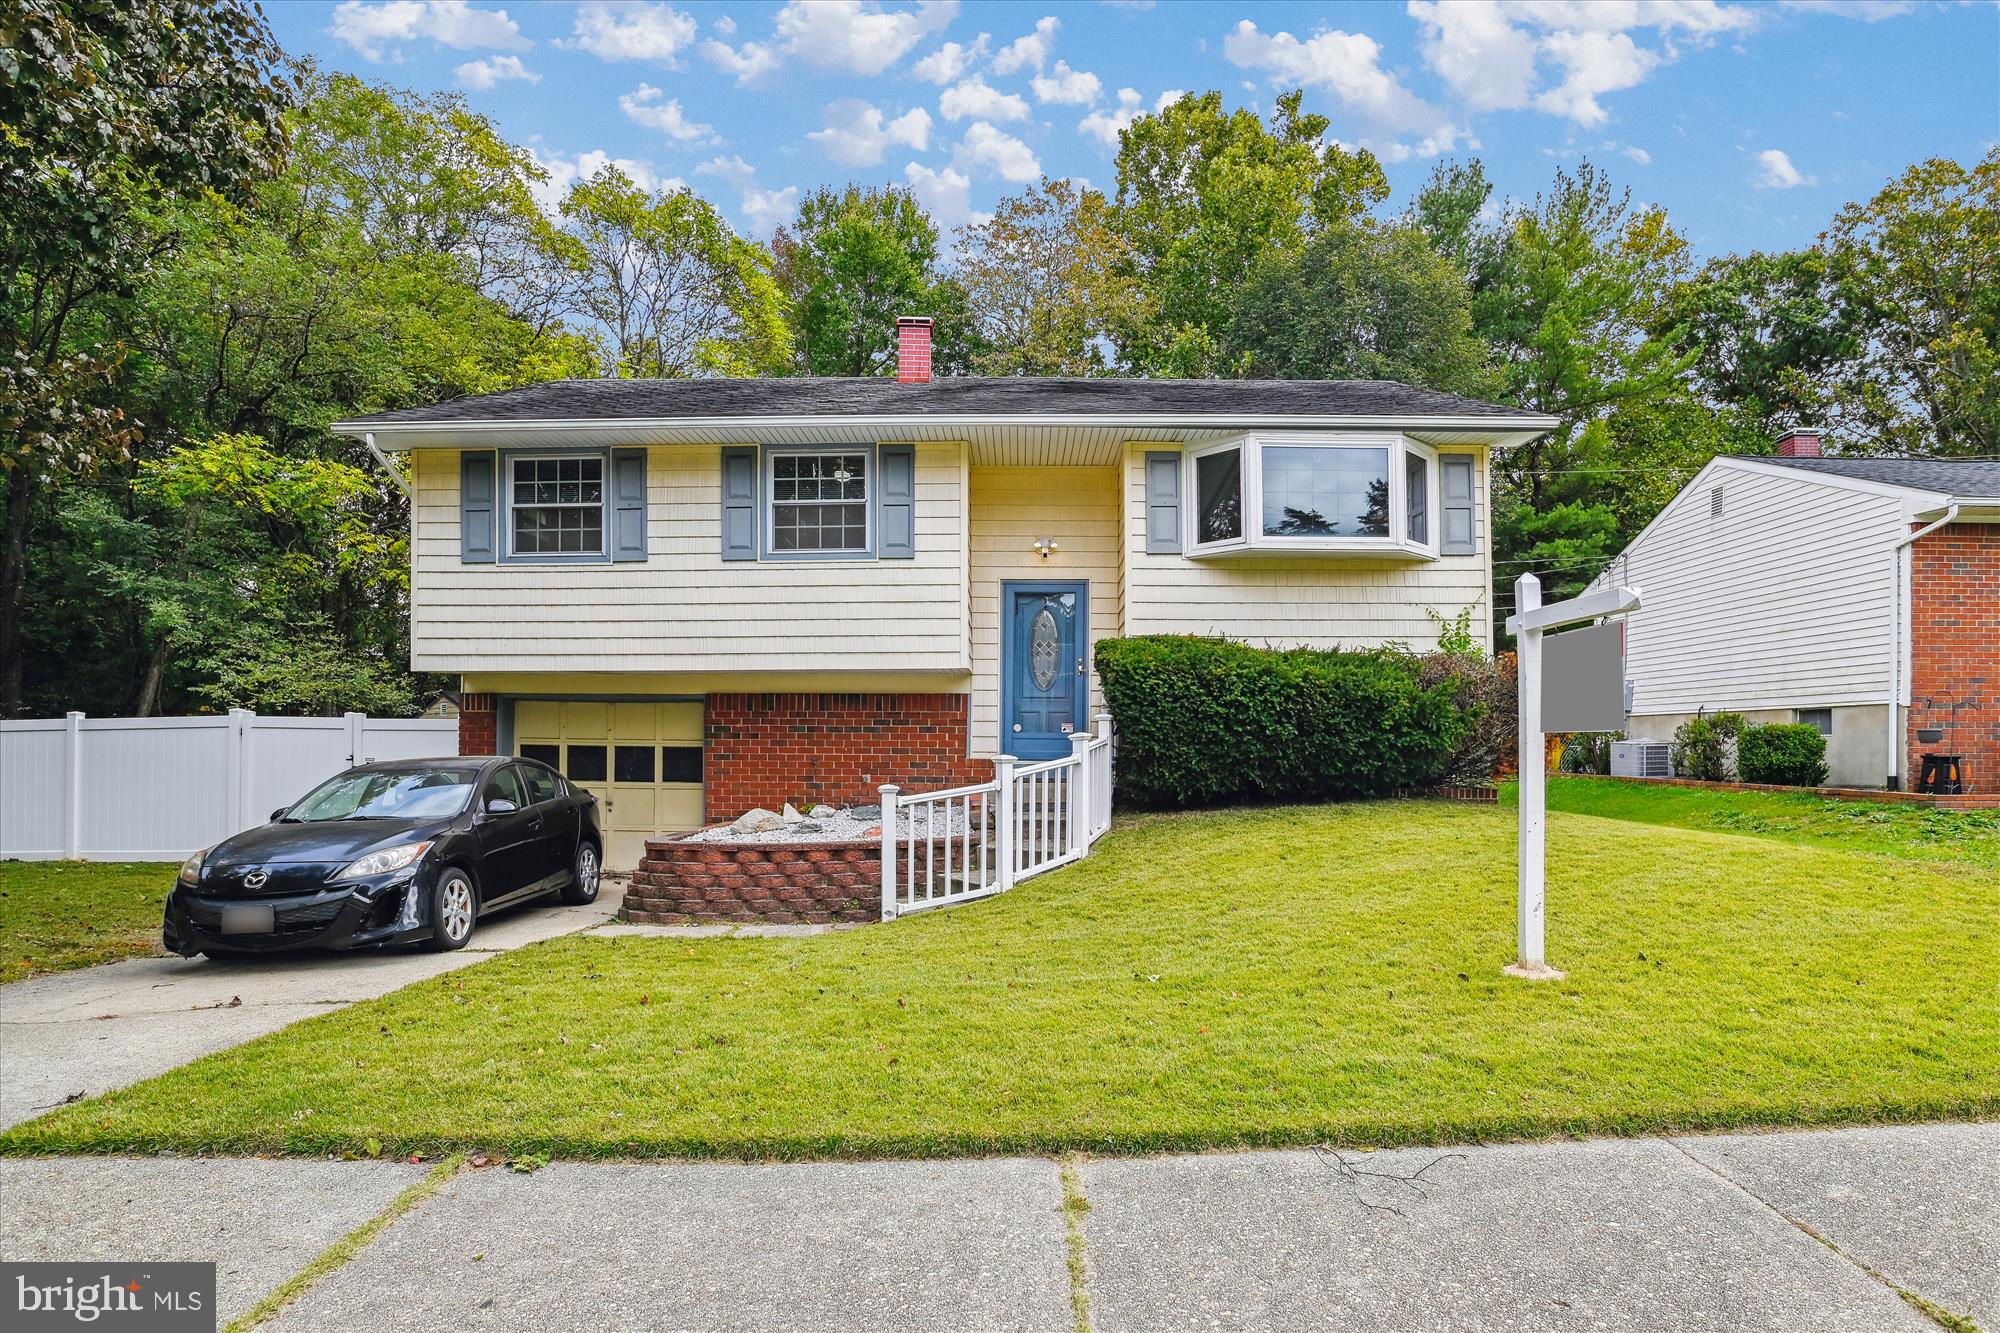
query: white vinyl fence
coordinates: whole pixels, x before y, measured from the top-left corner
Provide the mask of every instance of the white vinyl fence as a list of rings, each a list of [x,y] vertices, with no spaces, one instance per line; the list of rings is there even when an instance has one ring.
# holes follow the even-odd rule
[[[0,859],[175,860],[268,819],[274,809],[291,804],[320,782],[357,763],[455,755],[458,724],[450,719],[373,719],[357,712],[330,718],[262,717],[238,709],[221,716],[98,720],[73,712],[60,719],[0,722]]]
[[[882,917],[885,921],[917,911],[949,906],[1001,893],[1033,876],[1083,858],[1094,841],[1110,828],[1112,803],[1112,736],[1110,715],[1099,714],[1096,732],[1075,735],[1071,755],[1027,765],[1001,755],[993,782],[905,796],[895,784],[882,786]]]

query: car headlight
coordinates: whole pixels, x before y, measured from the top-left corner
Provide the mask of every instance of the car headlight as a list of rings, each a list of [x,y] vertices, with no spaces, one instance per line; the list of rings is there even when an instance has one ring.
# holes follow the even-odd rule
[[[430,840],[382,849],[357,858],[334,875],[331,879],[340,880],[372,877],[399,871],[413,865],[433,844]]]
[[[186,858],[180,866],[177,876],[178,882],[182,885],[193,887],[197,885],[207,849],[197,851]]]

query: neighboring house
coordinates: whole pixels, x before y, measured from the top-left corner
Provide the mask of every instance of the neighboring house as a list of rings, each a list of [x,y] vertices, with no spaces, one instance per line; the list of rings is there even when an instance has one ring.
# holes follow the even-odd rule
[[[408,455],[413,498],[412,668],[460,675],[461,749],[541,756],[605,798],[615,839],[607,863],[632,865],[643,838],[787,801],[872,802],[878,783],[922,790],[987,779],[998,753],[1029,760],[1065,753],[1099,707],[1090,648],[1102,636],[1185,631],[1277,645],[1435,645],[1439,623],[1485,602],[1490,576],[1487,452],[1532,440],[1555,424],[1546,417],[1395,383],[928,378],[929,321],[902,321],[900,378],[557,382],[339,423],[336,429]]]
[[[1632,695],[1628,735],[1664,739],[1696,712],[1737,711],[1753,722],[1807,722],[1826,733],[1832,785],[1913,787],[1924,752],[1962,755],[1970,789],[2000,790],[2000,462],[1819,457],[1818,435],[1801,430],[1781,440],[1779,457],[1719,457],[1706,466],[1625,550],[1601,578],[1640,587],[1645,603],[1625,620],[1627,676]]]
[[[434,696],[418,716],[423,718],[446,720],[456,719],[460,713],[459,701],[456,693],[447,691]]]

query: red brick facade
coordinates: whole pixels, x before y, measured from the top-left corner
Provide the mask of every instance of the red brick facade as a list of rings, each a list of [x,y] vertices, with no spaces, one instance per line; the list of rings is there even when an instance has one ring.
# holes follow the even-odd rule
[[[875,921],[880,917],[881,865],[879,841],[861,841],[791,844],[648,842],[646,856],[630,881],[620,914],[623,920],[656,924],[771,923],[777,924]]]
[[[786,803],[874,804],[881,784],[895,783],[907,789],[935,789],[991,779],[991,761],[969,759],[969,696],[957,694],[790,694],[716,694],[707,697],[704,767],[706,822],[722,822],[758,806],[775,810]]]
[[[497,753],[497,728],[495,698],[492,694],[463,694],[460,701],[458,754],[463,755],[491,755]]]
[[[1911,548],[1911,661],[1907,785],[1914,788],[1921,771],[1921,756],[1925,751],[1963,756],[1967,789],[1976,792],[2000,791],[2000,525],[1957,523],[1917,540]],[[1929,745],[1916,741],[1918,728],[1944,728],[1944,740]]]

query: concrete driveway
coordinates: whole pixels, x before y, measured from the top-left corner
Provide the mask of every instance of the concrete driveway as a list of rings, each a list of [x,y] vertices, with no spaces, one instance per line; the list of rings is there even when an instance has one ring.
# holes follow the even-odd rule
[[[552,899],[508,911],[480,924],[466,949],[438,954],[409,950],[283,956],[225,961],[172,958],[137,959],[0,986],[0,1129],[82,1096],[92,1096],[151,1077],[215,1051],[227,1049],[309,1016],[388,993],[407,984],[476,963],[523,945],[600,925],[615,913],[624,893],[622,884],[606,881],[597,902],[587,907],[561,906]]]

